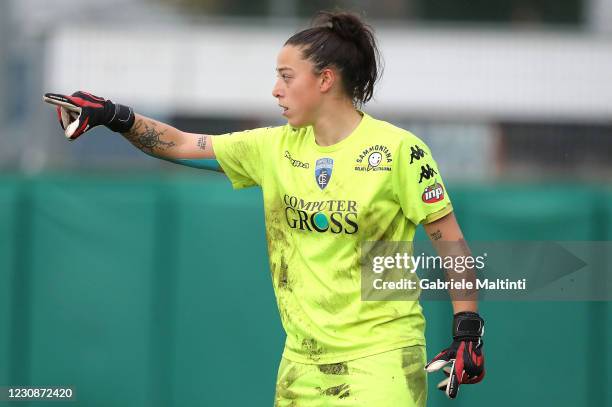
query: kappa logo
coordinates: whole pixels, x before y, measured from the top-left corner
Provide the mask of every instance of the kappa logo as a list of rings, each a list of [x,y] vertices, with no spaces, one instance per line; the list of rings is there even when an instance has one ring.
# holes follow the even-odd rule
[[[323,190],[328,184],[332,174],[333,164],[333,159],[329,158],[321,158],[316,161],[315,168],[315,179],[318,186]]]
[[[411,151],[410,162],[411,165],[415,160],[417,161],[424,157],[426,154],[424,150],[422,149],[417,145],[410,147]]]
[[[444,199],[444,190],[442,185],[438,182],[434,182],[434,184],[426,187],[422,195],[422,201],[426,203],[433,203],[438,202]]]
[[[287,150],[285,150],[285,156],[290,162],[293,167],[295,167],[307,169],[310,167],[309,163],[306,163],[299,160],[295,159],[292,158],[290,152]]]
[[[392,155],[388,147],[381,145],[372,145],[362,151],[356,160],[357,165],[354,168],[355,171],[391,171]]]
[[[428,164],[424,166],[421,166],[421,171],[419,180],[419,184],[422,183],[423,179],[429,179],[438,173]]]

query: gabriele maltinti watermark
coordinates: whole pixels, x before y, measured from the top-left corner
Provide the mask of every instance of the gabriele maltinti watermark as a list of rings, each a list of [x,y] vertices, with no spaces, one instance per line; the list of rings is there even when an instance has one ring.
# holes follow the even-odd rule
[[[515,241],[477,242],[437,242],[435,248],[428,242],[376,242],[363,242],[361,251],[362,300],[391,300],[510,300],[532,301],[537,300],[573,300],[580,301],[612,299],[612,242],[519,242]]]

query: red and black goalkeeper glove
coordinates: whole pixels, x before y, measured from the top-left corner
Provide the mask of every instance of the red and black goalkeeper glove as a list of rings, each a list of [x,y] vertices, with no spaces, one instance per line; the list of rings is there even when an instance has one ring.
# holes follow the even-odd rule
[[[107,127],[112,131],[124,133],[130,130],[134,122],[135,118],[133,110],[129,107],[114,103],[109,100],[81,91],[77,91],[70,96],[52,93],[46,93],[43,98],[44,101],[56,106],[59,122],[65,132],[66,137],[70,140],[74,140],[90,129],[99,125],[103,125]]]
[[[476,312],[460,312],[454,315],[453,326],[453,336],[454,340],[450,347],[444,350],[434,357],[425,367],[426,372],[434,372],[450,363],[450,369],[447,365],[443,370],[448,377],[439,383],[437,387],[446,393],[449,398],[454,399],[457,395],[460,385],[478,383],[483,379],[485,374],[482,336],[484,332],[484,321]]]

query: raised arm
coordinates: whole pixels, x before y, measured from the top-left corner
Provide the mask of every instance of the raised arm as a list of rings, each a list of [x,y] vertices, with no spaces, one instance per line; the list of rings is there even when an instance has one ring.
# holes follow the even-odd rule
[[[203,134],[186,133],[162,122],[134,113],[131,108],[91,94],[86,92],[78,91],[69,96],[60,94],[48,93],[44,95],[43,100],[56,106],[59,121],[68,140],[75,140],[90,129],[99,125],[103,125],[113,131],[120,133],[137,148],[149,155],[184,165],[200,168],[221,171],[220,166],[216,160],[212,144],[212,136]]]

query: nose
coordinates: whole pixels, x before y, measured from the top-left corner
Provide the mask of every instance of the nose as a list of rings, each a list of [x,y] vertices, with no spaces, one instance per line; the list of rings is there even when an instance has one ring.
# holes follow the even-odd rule
[[[274,98],[278,98],[282,97],[282,93],[280,84],[280,80],[277,80],[272,90],[272,95]]]

